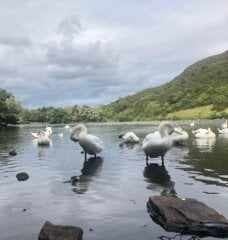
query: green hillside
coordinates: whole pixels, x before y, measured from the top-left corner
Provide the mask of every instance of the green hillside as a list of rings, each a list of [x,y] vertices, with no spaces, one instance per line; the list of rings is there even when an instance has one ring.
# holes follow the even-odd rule
[[[228,50],[226,52],[201,60],[189,66],[178,76],[166,84],[155,88],[150,88],[131,96],[119,99],[111,104],[104,106],[103,113],[107,121],[136,121],[145,120],[166,119],[207,118],[228,117]]]

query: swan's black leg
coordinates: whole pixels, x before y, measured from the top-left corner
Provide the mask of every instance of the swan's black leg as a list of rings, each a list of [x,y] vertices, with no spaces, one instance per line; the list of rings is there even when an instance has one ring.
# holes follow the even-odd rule
[[[162,166],[164,166],[164,156],[163,155],[161,156],[162,162]]]
[[[146,164],[148,167],[148,155],[146,155]]]
[[[87,153],[85,151],[85,162],[87,159]]]
[[[96,154],[94,154],[94,157],[96,161]]]

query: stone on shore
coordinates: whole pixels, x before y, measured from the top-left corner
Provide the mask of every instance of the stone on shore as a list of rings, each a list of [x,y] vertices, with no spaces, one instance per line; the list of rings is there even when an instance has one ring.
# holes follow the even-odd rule
[[[17,174],[16,177],[18,180],[19,181],[25,181],[29,179],[29,175],[25,172],[21,172]]]
[[[39,234],[38,239],[39,240],[82,240],[83,231],[81,228],[73,226],[55,225],[47,221],[43,226]]]
[[[228,237],[228,220],[223,216],[218,213],[213,209],[209,207],[203,203],[198,201],[194,199],[188,198],[184,199],[171,196],[156,196],[150,197],[147,204],[150,215],[155,222],[162,226],[165,230],[170,231],[203,236]]]

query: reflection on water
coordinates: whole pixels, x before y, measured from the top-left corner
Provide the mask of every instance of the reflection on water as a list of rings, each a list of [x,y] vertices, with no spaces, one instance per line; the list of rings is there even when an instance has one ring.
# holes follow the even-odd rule
[[[75,193],[82,194],[86,192],[88,190],[89,186],[89,182],[92,181],[92,178],[97,176],[101,170],[102,168],[103,159],[100,157],[95,157],[97,158],[92,157],[87,160],[85,160],[83,164],[83,168],[81,170],[81,175],[79,176],[79,180],[75,183],[71,185],[75,185],[75,188],[72,189]]]
[[[178,195],[178,197],[190,197],[204,202],[228,218],[228,209],[227,205],[228,195],[228,138],[218,135],[215,142],[199,142],[191,133],[192,128],[183,121],[179,124],[189,133],[189,140],[186,146],[180,147],[173,147],[167,152],[163,166],[160,165],[160,158],[151,159],[150,165],[146,166],[145,155],[140,144],[125,144],[119,147],[119,140],[116,136],[123,132],[132,130],[142,139],[149,133],[157,129],[159,122],[143,124],[92,124],[88,127],[90,132],[103,140],[105,148],[97,159],[91,158],[85,162],[81,152],[81,148],[69,139],[70,132],[59,126],[53,126],[52,141],[52,146],[38,146],[33,144],[33,139],[30,132],[37,132],[38,128],[26,126],[22,128],[0,128],[0,225],[1,239],[13,240],[35,239],[42,225],[48,220],[54,223],[81,226],[84,230],[84,238],[88,240],[106,240],[110,232],[114,233],[112,239],[124,240],[155,239],[159,236],[167,234],[164,230],[150,220],[145,206],[149,196],[160,195]],[[196,122],[197,127],[207,128],[209,126],[216,130],[220,123],[215,121]],[[27,182],[18,182],[15,175],[19,172],[27,172],[30,177]],[[72,176],[76,176],[75,181],[67,184],[62,184]],[[9,150],[16,149],[18,155],[9,157]],[[58,136],[64,131],[63,138]],[[204,194],[212,192],[219,194]],[[89,227],[95,231],[88,231]],[[134,204],[129,199],[134,199]]]
[[[155,163],[150,163],[152,164],[149,164],[144,168],[143,175],[145,177],[145,181],[149,183],[147,187],[147,189],[149,189],[155,191],[158,189],[161,190],[161,195],[174,195],[176,194],[176,190],[175,192],[174,188],[175,183],[172,180],[171,182],[171,178],[166,169],[165,166],[161,166]]]
[[[125,147],[130,150],[131,150],[135,149],[139,147],[139,143],[121,143],[118,145],[122,148],[126,148]]]
[[[215,145],[216,139],[217,138],[197,138],[193,140],[193,145],[194,145],[200,150],[198,151],[205,152],[212,152],[213,149]]]

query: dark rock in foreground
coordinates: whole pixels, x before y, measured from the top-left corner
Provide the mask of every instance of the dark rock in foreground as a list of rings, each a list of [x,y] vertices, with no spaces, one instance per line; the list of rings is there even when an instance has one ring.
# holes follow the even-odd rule
[[[18,180],[19,181],[26,181],[29,177],[29,175],[25,172],[20,172],[22,173],[18,173],[16,176],[16,177]]]
[[[10,156],[14,156],[18,154],[17,153],[15,149],[12,149],[9,153]]]
[[[147,204],[149,212],[153,220],[164,228],[165,230],[203,236],[228,237],[228,220],[223,216],[219,214],[213,209],[209,207],[203,203],[196,200],[188,198],[184,199],[178,198],[171,196],[157,196],[153,197],[150,197]]]
[[[81,228],[72,226],[55,225],[47,221],[42,228],[39,234],[38,239],[39,240],[82,240],[83,231]]]

